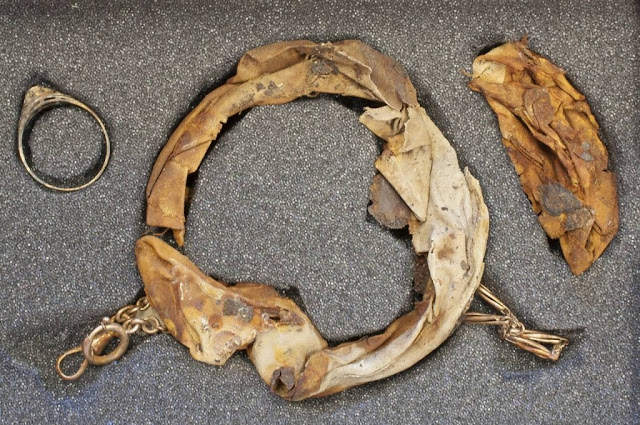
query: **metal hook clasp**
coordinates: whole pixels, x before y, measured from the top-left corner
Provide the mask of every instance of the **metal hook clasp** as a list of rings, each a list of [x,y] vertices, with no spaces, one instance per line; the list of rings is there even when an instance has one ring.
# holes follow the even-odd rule
[[[104,318],[99,326],[94,329],[84,340],[81,346],[75,347],[62,354],[56,361],[56,371],[62,379],[69,381],[78,379],[85,371],[89,364],[96,365],[104,365],[112,362],[120,358],[127,350],[129,343],[129,336],[124,327],[118,323],[110,322],[109,318]],[[82,353],[84,359],[78,370],[69,376],[62,371],[61,365],[65,358],[72,354]],[[111,352],[103,355],[102,352],[109,342],[115,338],[119,339],[118,346]]]
[[[68,381],[72,381],[78,379],[85,371],[89,363],[87,359],[84,359],[78,370],[74,373],[70,375],[65,374],[62,370],[62,363],[67,356],[78,353],[82,352],[82,346],[77,346],[67,351],[58,357],[55,368],[57,373],[63,380]]]
[[[135,304],[127,305],[119,309],[117,313],[110,318],[104,317],[101,322],[84,340],[82,344],[63,353],[56,361],[56,371],[63,380],[70,381],[78,379],[85,371],[88,365],[104,365],[119,359],[127,350],[129,343],[129,335],[140,331],[148,335],[167,331],[166,327],[157,313],[151,306],[147,298],[143,297],[137,300]],[[81,353],[84,359],[77,371],[69,376],[62,371],[62,363],[69,355]],[[115,349],[105,355],[101,353],[113,339],[119,339],[118,344]]]

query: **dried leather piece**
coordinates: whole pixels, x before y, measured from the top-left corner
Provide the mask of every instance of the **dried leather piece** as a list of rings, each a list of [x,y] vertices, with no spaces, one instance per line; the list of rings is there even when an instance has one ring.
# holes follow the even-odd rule
[[[380,174],[376,174],[373,179],[370,189],[370,199],[372,202],[368,209],[369,213],[381,224],[386,227],[393,229],[401,229],[407,226],[409,221],[413,216],[410,209],[386,179]]]
[[[189,348],[192,356],[197,360],[215,365],[222,365],[234,352],[251,346],[250,354],[252,361],[260,363],[259,371],[268,370],[269,375],[262,377],[269,382],[273,371],[283,366],[291,367],[299,373],[308,355],[327,346],[326,342],[320,335],[305,314],[290,300],[280,296],[271,286],[247,283],[228,286],[205,275],[186,257],[158,238],[146,235],[136,243],[137,262],[149,301],[172,335]]]
[[[498,117],[503,143],[520,177],[520,181],[545,232],[553,239],[559,239],[564,256],[574,274],[581,274],[601,255],[618,230],[618,201],[615,175],[608,170],[608,158],[606,149],[598,134],[599,127],[584,97],[566,79],[563,70],[529,49],[526,38],[518,42],[506,43],[475,59],[473,65],[473,75],[469,85],[471,89],[482,93]]]
[[[416,255],[414,260],[413,281],[413,289],[416,293],[421,294],[425,294],[430,283],[433,284],[430,281],[430,277],[427,260],[427,257],[423,255]]]
[[[240,59],[236,76],[230,78],[226,84],[214,90],[182,121],[160,153],[154,165],[147,187],[147,225],[172,228],[177,244],[184,244],[184,221],[185,191],[187,175],[194,172],[198,167],[211,143],[215,139],[228,118],[250,107],[285,103],[299,97],[319,93],[330,93],[354,96],[386,103],[397,111],[406,106],[417,106],[416,92],[403,68],[392,59],[381,54],[362,42],[354,40],[321,44],[302,40],[272,44],[249,51]]]
[[[334,93],[379,101],[383,106],[366,110],[359,120],[387,143],[374,166],[381,172],[372,186],[372,212],[385,225],[408,227],[422,265],[416,275],[421,295],[413,310],[392,322],[383,333],[329,347],[301,310],[290,300],[278,295],[273,288],[258,284],[226,285],[206,276],[184,256],[159,239],[150,236],[140,239],[136,246],[137,261],[149,301],[171,334],[187,347],[196,359],[220,366],[236,350],[246,349],[259,374],[274,392],[287,399],[296,400],[327,395],[364,383],[384,378],[412,366],[440,345],[458,326],[480,283],[484,267],[484,256],[488,234],[488,214],[478,182],[467,171],[460,170],[455,151],[417,102],[415,89],[399,64],[358,40],[319,44],[308,41],[293,41],[269,45],[247,52],[239,62],[237,74],[207,96],[180,124],[163,149],[154,166],[147,188],[147,224],[171,228],[177,243],[183,245],[186,176],[196,171],[208,148],[229,116],[253,106],[288,102],[298,97],[318,93]]]

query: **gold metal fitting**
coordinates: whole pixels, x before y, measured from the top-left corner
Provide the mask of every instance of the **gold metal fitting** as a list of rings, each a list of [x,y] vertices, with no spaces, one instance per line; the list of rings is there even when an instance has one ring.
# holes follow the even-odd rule
[[[464,321],[468,323],[487,325],[499,326],[501,338],[515,345],[520,348],[546,360],[557,361],[563,349],[569,344],[569,340],[563,337],[558,336],[538,331],[527,330],[524,326],[503,302],[485,286],[481,284],[476,293],[486,302],[499,312],[499,315],[470,312],[466,314]]]
[[[59,376],[64,380],[69,381],[78,379],[86,370],[89,364],[94,365],[103,365],[111,363],[123,356],[128,347],[130,340],[129,336],[139,330],[148,335],[166,331],[166,328],[160,319],[154,314],[146,297],[142,297],[134,304],[123,307],[111,318],[106,317],[102,319],[100,324],[84,339],[82,345],[72,348],[64,353],[57,359],[55,369]],[[84,359],[77,371],[72,374],[65,374],[62,370],[62,363],[69,355],[81,353]],[[114,350],[106,354],[101,354],[109,343],[116,338],[120,340]]]

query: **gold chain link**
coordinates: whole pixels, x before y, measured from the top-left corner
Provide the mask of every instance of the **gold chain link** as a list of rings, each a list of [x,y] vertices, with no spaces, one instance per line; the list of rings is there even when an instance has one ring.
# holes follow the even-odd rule
[[[149,302],[146,296],[137,300],[135,304],[122,307],[116,314],[109,319],[109,323],[117,323],[122,325],[127,334],[132,334],[140,330],[149,335],[154,334],[160,331],[166,331],[165,327],[156,316],[152,316],[150,315],[143,318],[136,318],[136,313],[147,310],[150,306]]]
[[[129,342],[129,335],[134,334],[139,330],[148,335],[166,331],[165,325],[154,315],[147,315],[143,314],[151,307],[146,296],[137,300],[135,304],[127,305],[119,309],[116,314],[111,317],[104,317],[101,322],[84,340],[82,345],[72,348],[61,355],[56,362],[56,371],[61,378],[68,381],[78,379],[84,372],[89,364],[102,365],[110,363],[121,357],[127,349]],[[84,359],[78,370],[73,375],[68,375],[63,372],[61,366],[64,359],[68,356],[77,353],[82,353]],[[111,339],[119,338],[118,346],[108,354],[101,354]]]

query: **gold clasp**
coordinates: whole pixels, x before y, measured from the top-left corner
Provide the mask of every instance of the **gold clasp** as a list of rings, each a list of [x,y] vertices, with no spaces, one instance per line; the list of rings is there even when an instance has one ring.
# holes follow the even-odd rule
[[[108,364],[122,357],[129,345],[129,335],[139,330],[148,335],[166,331],[166,328],[156,313],[151,307],[146,297],[142,297],[135,304],[122,307],[112,318],[104,317],[101,322],[84,340],[81,346],[74,347],[61,355],[56,362],[56,371],[63,380],[70,381],[78,379],[85,371],[88,365],[103,365]],[[84,359],[76,372],[70,375],[65,374],[62,370],[62,363],[69,355],[81,353]],[[119,339],[118,346],[106,355],[101,353],[113,339]]]
[[[91,365],[104,365],[112,362],[120,358],[125,352],[128,347],[129,341],[129,337],[123,326],[118,323],[111,323],[108,318],[104,318],[100,326],[94,329],[84,340],[82,346],[82,351],[85,358]],[[101,354],[102,350],[113,338],[119,338],[119,345],[112,351],[105,355]]]
[[[109,318],[103,318],[100,325],[93,330],[84,340],[81,346],[74,347],[63,354],[59,357],[56,363],[56,372],[60,375],[62,379],[69,381],[78,379],[85,371],[89,364],[96,365],[104,365],[112,362],[120,358],[127,350],[129,343],[129,336],[123,326],[118,323],[109,322]],[[62,371],[62,363],[66,357],[77,353],[81,353],[84,359],[78,370],[69,376]],[[104,349],[114,337],[119,339],[118,346],[108,354],[101,354]]]

